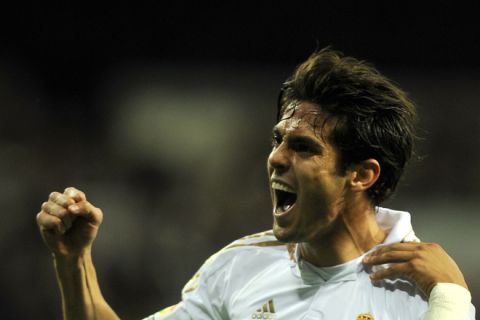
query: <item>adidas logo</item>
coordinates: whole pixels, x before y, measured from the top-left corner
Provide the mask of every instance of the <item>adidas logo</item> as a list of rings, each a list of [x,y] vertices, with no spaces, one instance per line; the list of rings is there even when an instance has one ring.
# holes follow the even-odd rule
[[[272,319],[270,320],[276,319],[275,315],[275,311],[273,301],[271,298],[267,303],[264,304],[261,308],[257,309],[255,313],[252,314],[251,318],[254,319]]]

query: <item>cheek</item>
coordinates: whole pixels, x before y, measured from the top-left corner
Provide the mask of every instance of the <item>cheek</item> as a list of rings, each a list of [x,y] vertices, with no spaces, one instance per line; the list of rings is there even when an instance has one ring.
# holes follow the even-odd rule
[[[315,207],[323,211],[340,200],[343,196],[343,187],[344,181],[340,178],[329,173],[323,170],[318,170],[313,174],[303,178],[302,189],[303,197],[303,201],[306,205]]]
[[[326,193],[331,186],[331,182],[329,180],[329,174],[327,170],[318,165],[313,165],[315,166],[305,167],[303,171],[298,174],[299,179],[304,188],[307,193],[314,195],[321,195]]]

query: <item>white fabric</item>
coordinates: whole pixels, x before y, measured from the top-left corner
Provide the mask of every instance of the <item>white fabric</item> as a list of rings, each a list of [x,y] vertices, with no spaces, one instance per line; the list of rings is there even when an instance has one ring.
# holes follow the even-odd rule
[[[429,309],[426,314],[424,320],[439,320],[462,319],[470,319],[468,317],[470,310],[471,295],[469,291],[461,286],[451,283],[439,283],[432,289],[429,300]]]
[[[342,265],[325,268],[318,268],[301,259],[298,248],[277,242],[271,230],[263,233],[243,238],[234,242],[207,260],[194,277],[187,283],[182,292],[182,300],[177,306],[150,316],[147,320],[185,320],[230,319],[234,320],[247,319],[277,319],[300,320],[317,319],[354,320],[358,319],[379,320],[396,320],[423,319],[428,307],[427,300],[412,282],[400,279],[372,282],[367,274],[373,270],[364,268],[362,262],[363,255]],[[389,232],[383,245],[403,241],[418,241],[411,226],[409,213],[381,208],[377,209],[377,219],[380,226]],[[475,310],[471,305],[469,318],[454,318],[461,320],[475,319]]]

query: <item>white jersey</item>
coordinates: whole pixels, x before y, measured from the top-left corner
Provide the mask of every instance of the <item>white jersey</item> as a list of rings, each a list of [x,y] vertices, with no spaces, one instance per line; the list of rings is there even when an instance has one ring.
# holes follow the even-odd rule
[[[165,309],[145,319],[152,320],[196,320],[225,319],[240,320],[251,319],[306,320],[310,319],[361,320],[397,320],[422,319],[428,307],[427,300],[414,284],[406,280],[398,279],[372,282],[368,275],[371,271],[361,263],[363,256],[343,264],[331,267],[319,268],[300,258],[298,245],[281,243],[273,235],[272,230],[239,239],[209,258],[183,289],[181,302],[175,306]],[[403,241],[418,241],[411,226],[409,213],[378,208],[377,219],[379,225],[387,231],[388,235],[383,245]],[[469,319],[475,319],[475,311],[472,305]]]

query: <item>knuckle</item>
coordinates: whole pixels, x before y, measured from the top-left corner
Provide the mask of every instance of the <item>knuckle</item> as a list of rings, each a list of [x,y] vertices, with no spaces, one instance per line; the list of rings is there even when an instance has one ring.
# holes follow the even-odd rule
[[[421,272],[423,269],[424,271],[425,263],[420,259],[415,259],[409,262],[409,269],[415,272]]]
[[[64,194],[65,194],[69,196],[74,197],[76,194],[77,196],[78,190],[76,188],[72,187],[67,187],[66,189],[65,187]]]
[[[52,220],[47,214],[40,212],[41,213],[37,214],[37,223],[39,226],[40,227],[44,229],[49,229],[51,224],[52,224]]]
[[[56,204],[48,203],[44,211],[51,215],[58,217],[62,217],[65,215],[66,211],[64,208]]]
[[[417,269],[415,270],[423,272],[425,269],[426,271],[427,264],[423,261],[419,261],[417,264]]]
[[[86,198],[85,193],[78,189],[74,187],[67,187],[66,189],[65,187],[64,194],[66,195],[73,198],[79,198],[84,199]]]
[[[416,266],[415,268],[415,264],[414,260],[411,260],[407,262],[406,263],[407,268],[411,270],[415,270]]]
[[[391,252],[387,252],[383,254],[382,253],[382,258],[386,259],[390,259],[394,258],[394,254]]]
[[[423,262],[420,260],[414,260],[416,261],[412,262],[412,270],[413,270],[417,272],[423,270]]]
[[[62,206],[68,205],[67,204],[71,201],[69,201],[71,198],[63,194],[59,194],[57,198],[57,204],[61,205]]]
[[[421,247],[422,249],[426,249],[431,248],[433,247],[433,243],[427,242],[423,243],[422,242]]]
[[[66,210],[62,208],[63,209],[60,209],[55,212],[55,216],[61,219],[62,219],[67,215],[67,211]]]
[[[41,222],[43,213],[42,212],[38,212],[40,213],[37,213],[36,218],[37,224],[41,224],[39,223]]]
[[[42,210],[48,213],[50,213],[52,209],[51,208],[51,202],[44,202],[42,205]]]

